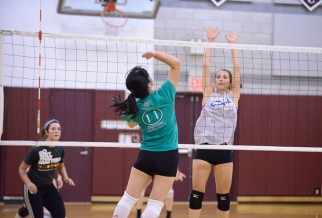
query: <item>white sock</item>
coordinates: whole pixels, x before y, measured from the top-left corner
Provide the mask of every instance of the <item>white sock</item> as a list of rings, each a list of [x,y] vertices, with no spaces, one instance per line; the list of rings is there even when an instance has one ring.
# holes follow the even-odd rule
[[[156,200],[149,199],[145,210],[144,211],[141,216],[141,218],[155,218],[159,217],[159,216],[164,205],[164,202]]]
[[[125,192],[121,199],[118,203],[115,209],[112,217],[119,218],[127,218],[133,206],[134,206],[138,199],[136,199]]]

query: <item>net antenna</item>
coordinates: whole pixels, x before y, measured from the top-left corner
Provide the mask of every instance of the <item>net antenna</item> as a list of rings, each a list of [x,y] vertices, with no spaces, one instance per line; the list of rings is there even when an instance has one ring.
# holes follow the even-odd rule
[[[41,133],[40,132],[40,119],[41,97],[41,66],[42,68],[41,62],[42,56],[41,58],[42,40],[42,30],[41,26],[42,22],[42,0],[40,0],[40,4],[39,19],[39,31],[38,35],[39,43],[39,51],[38,62],[39,66],[38,79],[38,96],[37,113],[37,134]]]
[[[128,18],[127,14],[120,10],[116,8],[117,2],[117,0],[95,0],[96,5],[97,4],[101,4],[104,8],[104,9],[100,14],[100,16],[105,25],[114,28],[121,28],[125,26],[127,24]],[[125,0],[123,4],[126,4],[127,0]]]

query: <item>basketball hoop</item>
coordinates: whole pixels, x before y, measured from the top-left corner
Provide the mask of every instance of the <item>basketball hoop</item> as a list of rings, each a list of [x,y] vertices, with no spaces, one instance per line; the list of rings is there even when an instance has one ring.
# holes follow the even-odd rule
[[[106,25],[111,27],[114,28],[120,28],[124,27],[127,23],[128,18],[126,14],[116,8],[116,1],[114,0],[107,0],[100,3],[104,6],[104,10],[100,13],[100,15],[103,21]]]

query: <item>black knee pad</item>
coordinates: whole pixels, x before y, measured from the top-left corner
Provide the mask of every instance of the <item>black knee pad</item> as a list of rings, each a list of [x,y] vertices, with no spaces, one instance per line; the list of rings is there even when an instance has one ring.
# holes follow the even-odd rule
[[[23,217],[27,217],[29,214],[28,209],[24,206],[22,206],[19,210],[18,212],[19,216]]]
[[[193,190],[191,193],[189,200],[189,208],[191,209],[198,210],[196,209],[201,209],[202,207],[202,200],[203,202],[204,193],[197,191]]]
[[[230,198],[229,193],[225,194],[218,194],[217,192],[217,201],[218,203],[217,208],[222,211],[228,211],[230,208]]]

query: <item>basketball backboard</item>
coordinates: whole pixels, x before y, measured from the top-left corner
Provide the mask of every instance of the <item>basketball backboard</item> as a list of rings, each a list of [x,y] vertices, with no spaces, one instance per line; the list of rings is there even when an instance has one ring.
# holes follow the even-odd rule
[[[117,0],[116,8],[126,14],[128,18],[134,18],[153,19],[156,15],[160,4],[160,0]],[[103,1],[105,0],[59,0],[58,13],[65,14],[85,15],[96,16],[100,16],[100,13],[105,9],[102,5],[97,2]]]

